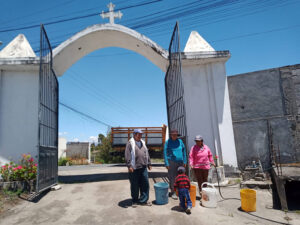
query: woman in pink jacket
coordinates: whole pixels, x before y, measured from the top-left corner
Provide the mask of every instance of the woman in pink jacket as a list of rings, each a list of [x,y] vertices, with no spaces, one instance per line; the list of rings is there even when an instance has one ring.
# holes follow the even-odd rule
[[[210,164],[214,164],[213,156],[208,146],[204,144],[203,143],[203,139],[201,135],[197,135],[195,138],[196,145],[193,146],[190,151],[189,158],[190,165],[193,170],[198,183],[199,191],[201,195],[201,186],[203,182],[207,182],[208,174],[210,168]]]

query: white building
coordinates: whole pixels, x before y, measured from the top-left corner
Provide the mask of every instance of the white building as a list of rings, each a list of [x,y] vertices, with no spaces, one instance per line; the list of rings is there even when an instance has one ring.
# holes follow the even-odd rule
[[[222,163],[236,168],[237,164],[227,82],[225,63],[230,57],[229,52],[221,51],[215,51],[197,32],[193,31],[190,36],[182,56],[182,77],[184,89],[184,98],[186,114],[187,140],[188,150],[194,143],[194,136],[200,134],[204,137],[205,143],[210,146],[214,154],[218,155]],[[25,37],[21,34],[0,52],[0,160],[4,162],[11,160],[18,160],[22,153],[30,153],[38,160],[38,119],[39,97],[39,59],[35,55]],[[163,71],[166,72],[169,64],[167,51],[145,36],[129,28],[115,24],[97,24],[83,30],[61,44],[53,50],[53,68],[57,76],[62,76],[66,70],[84,56],[98,49],[109,47],[118,47],[131,50],[144,56]]]
[[[67,143],[67,139],[63,137],[59,137],[58,142],[58,159],[60,158],[64,158],[66,157]]]

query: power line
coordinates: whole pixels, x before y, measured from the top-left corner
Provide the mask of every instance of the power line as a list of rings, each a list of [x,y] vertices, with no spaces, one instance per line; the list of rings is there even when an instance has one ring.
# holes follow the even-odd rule
[[[89,95],[94,98],[101,103],[105,103],[108,106],[117,111],[122,115],[126,117],[131,116],[133,116],[134,111],[125,106],[121,103],[116,100],[112,97],[107,94],[100,93],[98,88],[91,84],[90,82],[84,81],[82,77],[74,76],[67,76],[81,91]],[[71,74],[75,74],[74,71],[70,71]]]
[[[106,127],[110,127],[112,126],[108,124],[93,117],[74,108],[65,104],[66,103],[59,102],[60,105],[74,112],[87,118],[103,125],[108,126]]]
[[[50,7],[35,11],[29,14],[22,16],[18,17],[14,17],[14,19],[10,19],[5,21],[1,21],[1,25],[6,24],[8,24],[19,19],[22,19],[23,21],[24,17],[38,16],[36,15],[39,14],[40,14],[44,12],[49,12],[49,10],[54,9],[56,9],[56,7],[62,7],[74,2],[74,0],[70,0],[62,3],[56,4]]]
[[[13,17],[15,18],[5,21],[1,22],[1,25],[5,24],[9,24],[14,21],[21,19],[24,21],[24,18],[33,16],[36,17],[38,13],[39,14],[46,12],[48,12],[53,9],[53,10],[57,10],[57,7],[64,8],[65,8],[64,6],[71,4],[69,3],[73,3],[77,0],[72,0],[68,1],[54,5],[48,8],[38,10],[29,14],[27,14],[23,16],[17,17]],[[72,11],[68,13],[74,15],[74,14],[86,12],[91,11],[103,6],[103,1],[100,7],[100,4],[99,6],[86,9],[76,10],[78,11]],[[65,13],[64,15],[57,15],[52,17],[46,18],[49,19],[56,19],[65,17]],[[18,24],[20,25],[24,25],[24,24],[33,22],[34,23],[39,23],[35,20],[29,22],[29,21]],[[126,2],[127,1],[119,1],[115,2],[114,0],[114,3],[119,4]],[[7,28],[8,30],[8,27],[5,27],[5,29]],[[3,27],[2,29],[4,29]]]
[[[99,12],[95,13],[93,13],[81,16],[72,17],[55,21],[49,22],[44,23],[44,25],[51,25],[65,22],[77,20],[86,18],[94,16],[99,15]],[[0,33],[13,31],[24,30],[40,27],[40,24],[35,24],[37,25],[32,25],[23,27],[15,28],[10,29],[0,30]],[[132,6],[123,7],[115,10],[124,10],[132,8],[138,7],[155,3],[162,1],[163,0],[153,0],[155,1],[146,2],[135,5],[130,5]],[[108,12],[107,10],[106,12]]]
[[[193,21],[193,24],[188,24],[184,26],[183,31],[190,27],[200,26],[203,25],[203,26],[214,23],[221,22],[225,20],[233,19],[242,16],[252,15],[266,10],[272,8],[282,6],[289,4],[296,3],[294,2],[275,2],[268,0],[257,1],[248,3],[241,5],[243,2],[236,0],[230,1],[223,1],[219,2],[219,5],[203,5],[204,3],[197,5],[193,5],[194,4],[199,3],[198,1],[189,3],[189,4],[185,10],[185,6],[181,5],[156,12],[129,20],[130,21],[134,21],[134,27],[129,24],[125,25],[132,28],[144,28],[149,26],[152,28],[147,28],[145,34],[149,33],[156,37],[164,35],[169,30],[165,27],[169,25],[168,21],[174,17],[186,17]],[[156,17],[147,21],[143,20],[139,22],[138,19],[148,17],[154,15],[160,14],[165,12],[166,10],[168,14],[165,14],[161,17]],[[247,9],[247,13],[239,13],[241,8]],[[212,13],[210,11],[221,7],[221,9]],[[192,14],[197,14],[197,16],[190,18]],[[62,37],[67,36],[71,33],[59,36]],[[55,42],[55,44],[59,44],[61,42]],[[233,6],[235,7],[228,8],[228,6]],[[204,12],[208,11],[207,13],[203,14],[202,11]],[[256,9],[259,4],[259,10]],[[190,9],[192,5],[193,10]],[[156,27],[159,29],[152,29]],[[163,25],[160,23],[166,23]],[[201,24],[202,20],[204,22]]]
[[[286,27],[285,27],[274,29],[269,30],[260,32],[249,33],[247,34],[236,36],[231,37],[217,40],[211,41],[211,43],[224,41],[237,39],[241,38],[246,37],[254,36],[263,34],[276,32],[285,30],[294,28],[299,27],[300,27],[300,24],[295,25]]]

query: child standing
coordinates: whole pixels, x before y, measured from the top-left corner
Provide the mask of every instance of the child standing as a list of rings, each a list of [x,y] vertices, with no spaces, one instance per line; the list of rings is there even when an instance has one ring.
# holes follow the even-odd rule
[[[178,193],[180,201],[180,206],[181,206],[183,210],[185,210],[187,214],[189,214],[191,213],[192,203],[190,197],[189,191],[190,187],[190,181],[187,175],[185,175],[185,168],[181,166],[178,169],[178,174],[176,178],[175,179],[174,188],[175,192],[177,188],[178,192]],[[186,208],[185,203],[187,203],[187,207]]]

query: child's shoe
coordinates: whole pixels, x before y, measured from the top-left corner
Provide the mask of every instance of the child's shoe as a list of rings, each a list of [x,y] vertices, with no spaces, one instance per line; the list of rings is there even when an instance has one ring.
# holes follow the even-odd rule
[[[188,207],[186,210],[187,215],[188,214],[191,214],[191,207]]]

